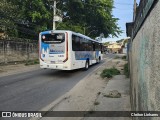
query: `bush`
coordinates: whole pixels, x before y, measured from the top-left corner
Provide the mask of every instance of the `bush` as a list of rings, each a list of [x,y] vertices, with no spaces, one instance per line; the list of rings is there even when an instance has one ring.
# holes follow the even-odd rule
[[[39,64],[39,60],[37,59],[33,60],[30,60],[26,61],[25,65],[27,66],[28,65],[32,65]]]
[[[123,56],[122,59],[126,59],[126,56]]]
[[[113,59],[119,59],[121,57],[117,56]]]
[[[128,65],[128,63],[124,65],[124,74],[125,74],[128,79],[129,77],[129,73],[130,73]]]
[[[113,67],[113,68],[108,69],[104,69],[100,75],[102,78],[103,78],[108,77],[106,78],[111,78],[115,75],[119,75],[120,73],[120,71]]]

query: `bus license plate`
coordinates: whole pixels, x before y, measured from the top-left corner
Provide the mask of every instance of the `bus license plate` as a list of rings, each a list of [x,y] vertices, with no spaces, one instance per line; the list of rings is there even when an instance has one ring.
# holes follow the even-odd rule
[[[55,64],[55,61],[51,61],[51,64]]]

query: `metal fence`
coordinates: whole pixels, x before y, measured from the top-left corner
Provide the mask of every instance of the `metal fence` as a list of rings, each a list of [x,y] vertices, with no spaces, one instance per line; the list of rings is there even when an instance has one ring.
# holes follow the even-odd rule
[[[147,16],[154,5],[156,3],[157,3],[158,0],[141,0],[136,12],[136,17],[134,23],[133,33],[133,37],[131,38],[134,38],[141,27]]]

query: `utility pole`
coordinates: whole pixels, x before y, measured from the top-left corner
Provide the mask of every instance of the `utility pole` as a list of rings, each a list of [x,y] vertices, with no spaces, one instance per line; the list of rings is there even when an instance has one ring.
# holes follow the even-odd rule
[[[85,30],[86,29],[84,25],[84,33],[83,32],[84,36],[86,31]]]
[[[56,0],[54,0],[53,13],[53,30],[57,29],[56,28],[56,23],[55,19],[56,13]]]
[[[137,7],[137,3],[136,0],[134,0],[133,11],[133,21],[134,23],[136,16],[136,14],[137,10],[136,12]]]

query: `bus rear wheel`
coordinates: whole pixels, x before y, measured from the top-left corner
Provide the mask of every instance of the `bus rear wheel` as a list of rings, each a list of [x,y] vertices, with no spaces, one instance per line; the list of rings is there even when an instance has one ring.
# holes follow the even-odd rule
[[[87,60],[85,64],[84,70],[88,70],[89,66],[89,61]]]
[[[97,60],[97,63],[100,63],[101,60],[100,56]]]

